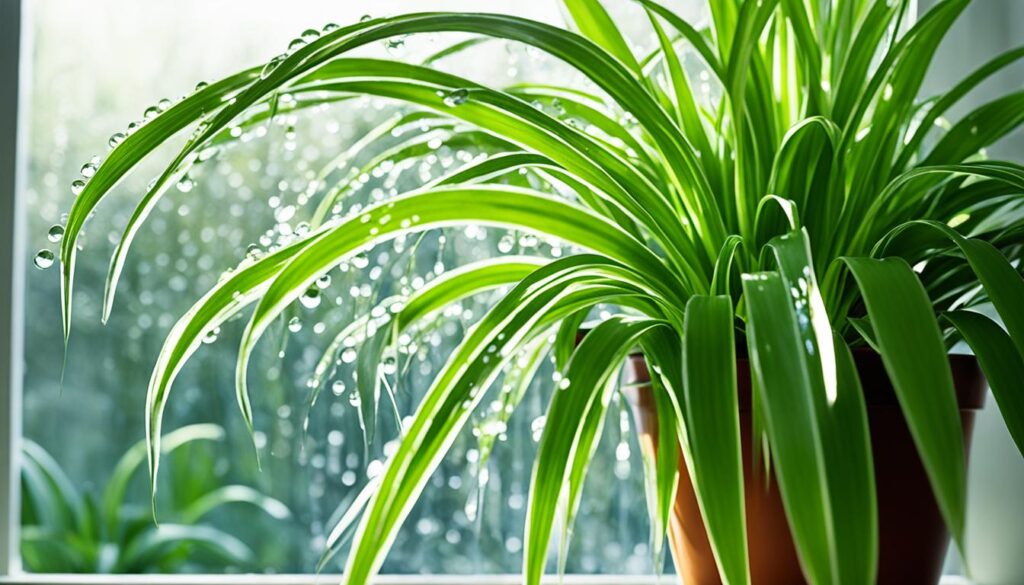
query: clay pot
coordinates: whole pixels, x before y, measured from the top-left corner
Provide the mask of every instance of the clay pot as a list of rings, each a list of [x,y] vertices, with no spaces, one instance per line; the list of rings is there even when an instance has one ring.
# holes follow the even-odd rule
[[[866,399],[876,479],[880,537],[879,585],[935,585],[939,581],[950,538],[880,356],[869,350],[856,350],[854,357]],[[806,582],[800,568],[775,480],[753,469],[751,427],[751,388],[749,362],[744,357],[737,361],[738,389],[750,568],[753,585],[792,585]],[[686,585],[721,584],[686,466],[681,461],[679,487],[668,535],[678,574]],[[642,448],[653,450],[657,442],[657,419],[649,385],[641,385],[650,380],[643,355],[634,355],[628,360],[624,382],[638,385],[623,390],[636,418]],[[986,383],[974,356],[952,355],[950,360],[961,416],[964,444],[969,447],[976,411],[984,406]]]

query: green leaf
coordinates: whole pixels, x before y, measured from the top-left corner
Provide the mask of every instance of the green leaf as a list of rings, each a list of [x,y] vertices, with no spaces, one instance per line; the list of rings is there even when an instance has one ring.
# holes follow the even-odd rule
[[[258,77],[260,68],[252,68],[209,85],[176,104],[155,119],[147,123],[130,135],[112,151],[76,199],[70,211],[61,248],[62,280],[62,299],[65,342],[70,333],[71,301],[78,236],[87,218],[102,198],[112,189],[147,155],[175,134],[204,114],[222,105],[229,96]]]
[[[688,414],[686,421],[690,455],[690,475],[723,583],[732,584],[750,583],[750,577],[747,559],[744,485],[740,439],[733,310],[731,298],[727,296],[695,296],[689,300],[686,307],[684,327],[684,345],[685,397]]]
[[[942,240],[948,240],[957,246],[964,255],[1005,325],[1019,354],[1024,355],[1024,305],[1021,301],[1024,297],[1024,279],[1001,252],[988,242],[975,238],[967,238],[947,225],[932,221],[915,221],[904,224],[892,231],[879,245],[879,250],[884,251],[891,242],[898,243],[898,239],[911,235],[911,231],[931,230]]]
[[[737,249],[742,243],[742,238],[733,234],[727,238],[723,245],[715,265],[712,282],[711,291],[714,295],[722,295],[731,296],[732,293],[731,288],[733,276],[732,270]]]
[[[923,161],[922,165],[932,165],[951,162],[958,162],[977,153],[981,149],[992,144],[1024,123],[1024,91],[1020,91],[999,98],[979,107],[960,120],[936,145]]]
[[[278,273],[289,259],[308,244],[309,240],[302,240],[257,261],[246,264],[234,272],[230,278],[221,281],[192,306],[174,325],[164,342],[150,377],[146,398],[146,438],[148,446],[148,457],[152,491],[155,497],[159,467],[163,414],[174,379],[189,357],[198,350],[205,335],[258,298],[260,293],[265,290],[273,276]]]
[[[659,325],[656,321],[613,318],[603,322],[585,336],[571,359],[567,373],[554,395],[546,415],[551,424],[546,424],[540,440],[532,476],[524,542],[524,582],[529,585],[539,585],[546,563],[549,543],[559,501],[568,488],[572,497],[568,503],[571,518],[576,505],[587,463],[591,458],[594,438],[603,420],[611,388],[609,382],[621,366],[621,362],[638,338],[651,328]]]
[[[365,340],[359,351],[357,363],[357,388],[360,398],[358,409],[365,442],[372,442],[379,401],[381,378],[377,370],[385,349],[411,325],[430,313],[460,299],[500,286],[516,282],[544,263],[540,258],[520,256],[507,256],[499,259],[490,259],[466,265],[445,273],[411,295],[397,313],[374,324],[375,332],[364,336]],[[369,315],[348,325],[337,335],[322,356],[312,378],[313,389],[307,403],[311,407],[344,344],[358,333],[369,333]],[[390,306],[400,302],[396,297],[381,304]]]
[[[837,386],[836,399],[821,411],[823,442],[828,463],[827,468],[837,554],[837,565],[841,583],[871,584],[876,582],[879,546],[877,497],[869,427],[865,402],[853,357],[847,345],[839,335],[835,335]]]
[[[253,563],[255,556],[249,547],[234,536],[208,526],[190,526],[174,524],[164,524],[158,527],[151,527],[128,545],[119,561],[116,570],[122,572],[140,572],[153,563],[155,558],[165,554],[167,549],[185,544],[198,546],[216,555],[231,566],[240,567],[247,567]]]
[[[562,0],[562,4],[566,9],[571,17],[572,21],[583,35],[596,43],[613,55],[637,75],[641,74],[641,68],[626,40],[610,16],[601,5],[598,0]]]
[[[881,356],[929,478],[942,515],[959,547],[963,550],[964,510],[965,504],[965,457],[958,408],[949,364],[939,328],[926,293],[910,266],[903,259],[842,258],[857,282],[874,329]]]
[[[684,133],[695,146],[707,166],[712,183],[721,186],[717,166],[712,164],[714,153],[708,140],[698,106],[678,55],[671,41],[661,25],[657,17],[651,10],[647,8],[649,18],[659,40],[660,47],[664,57],[675,99],[676,111]]]
[[[702,34],[691,24],[674,12],[654,0],[636,0],[648,10],[661,17],[687,39],[712,71],[717,79],[721,80],[725,78],[724,70],[714,48]]]
[[[1024,393],[1020,392],[1020,384],[1024,377],[1024,359],[1016,349],[1010,337],[993,321],[982,314],[968,311],[953,311],[943,315],[960,333],[974,352],[985,374],[994,397],[1009,431],[1022,455],[1024,455]]]
[[[900,158],[894,166],[894,170],[901,171],[915,154],[917,154],[924,139],[935,123],[947,110],[975,88],[979,84],[994,74],[1024,57],[1024,47],[1020,47],[1013,50],[1007,51],[981,66],[969,76],[945,93],[929,107],[923,119],[916,125],[916,129],[911,133],[901,152]],[[949,162],[947,158],[942,162]]]
[[[638,268],[645,265],[648,278],[656,279],[660,271],[664,277],[662,289],[670,296],[676,297],[679,293],[669,288],[670,279],[661,260],[614,225],[573,205],[527,191],[500,187],[479,186],[440,188],[396,198],[370,208],[358,216],[331,229],[293,258],[265,292],[244,333],[236,368],[236,396],[247,425],[252,432],[252,414],[246,382],[248,361],[257,341],[268,326],[290,303],[298,298],[319,276],[359,249],[408,232],[472,222],[537,230],[594,250]],[[651,286],[659,287],[652,279]]]
[[[747,332],[752,374],[761,391],[767,434],[784,507],[804,573],[811,583],[830,583],[838,579],[834,563],[835,543],[827,484],[827,468],[816,404],[823,398],[814,396],[815,388],[808,371],[805,348],[789,288],[779,273],[764,272],[743,275],[744,297],[748,313]]]
[[[820,390],[816,394],[831,402],[836,399],[836,371],[832,329],[822,294],[816,278],[809,236],[805,228],[772,239],[767,246],[774,254],[780,273],[793,298],[802,340],[807,354],[807,361],[812,383]]]
[[[52,456],[38,444],[30,440],[25,440],[22,445],[22,453],[24,457],[21,473],[21,478],[27,499],[31,501],[32,507],[43,527],[49,530],[68,531],[83,529],[85,513],[82,497],[75,485]]]
[[[147,456],[149,444],[143,440],[137,442],[123,454],[116,464],[102,495],[102,515],[107,521],[108,538],[117,534],[119,524],[124,510],[126,493],[130,482]],[[218,441],[223,439],[225,434],[222,427],[212,424],[194,424],[179,428],[165,436],[159,444],[160,454],[167,454],[184,445],[197,441]],[[153,504],[155,517],[155,472],[153,480]]]
[[[683,271],[695,284],[700,282],[699,276],[693,277],[693,265],[700,265],[701,259],[690,240],[680,234],[681,221],[673,202],[660,195],[651,180],[622,156],[588,135],[538,110],[530,104],[455,76],[416,66],[369,59],[338,59],[316,73],[320,89],[376,95],[405,101],[436,109],[499,135],[522,148],[542,154],[561,167],[573,178],[592,187],[609,210],[608,215],[623,223],[620,217],[635,218],[650,228],[652,236],[662,243],[679,270]],[[457,107],[450,107],[445,100],[445,91],[467,90],[468,99]],[[590,204],[591,208],[601,212],[601,206]]]
[[[188,525],[194,525],[206,515],[225,505],[241,503],[248,504],[263,512],[272,518],[282,520],[290,517],[291,513],[287,506],[278,500],[270,497],[248,486],[240,485],[226,485],[205,494],[197,499],[181,512],[181,523]]]
[[[681,424],[670,393],[656,378],[652,378],[651,384],[657,416],[658,426],[657,447],[649,454],[642,449],[646,466],[650,468],[648,482],[648,506],[652,520],[651,533],[652,549],[656,572],[660,572],[664,554],[664,542],[674,508],[680,475],[680,442],[676,430]],[[650,463],[651,456],[656,456],[656,460]]]
[[[614,264],[599,256],[577,255],[553,262],[533,272],[497,303],[468,334],[452,355],[427,392],[397,448],[387,463],[380,481],[380,487],[369,502],[356,534],[354,547],[349,557],[346,573],[349,585],[363,585],[377,572],[401,522],[459,431],[507,360],[538,335],[545,335],[557,321],[588,306],[603,302],[614,302],[628,305],[637,291],[604,275],[606,266],[614,269]]]
[[[563,320],[558,329],[552,349],[552,355],[554,359],[555,369],[560,372],[565,370],[578,345],[580,336],[585,331],[580,329],[590,310],[582,310],[577,313]]]
[[[814,410],[814,418],[825,459],[825,492],[829,500],[827,527],[834,545],[831,560],[835,572],[844,582],[873,584],[877,565],[877,505],[874,495],[873,470],[867,416],[855,369],[848,355],[837,356],[837,343],[845,353],[845,343],[835,340],[821,292],[814,271],[809,237],[805,229],[774,238],[768,245],[774,253],[784,285],[792,297],[791,306],[799,328],[800,348],[811,389],[809,394]],[[764,385],[767,404],[771,406],[773,390]],[[845,367],[844,378],[840,384],[839,371]],[[779,461],[779,474],[784,473],[784,463]],[[840,385],[845,394],[840,398]]]

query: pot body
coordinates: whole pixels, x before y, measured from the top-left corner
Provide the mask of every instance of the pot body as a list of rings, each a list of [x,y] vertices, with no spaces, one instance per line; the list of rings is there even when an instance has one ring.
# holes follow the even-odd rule
[[[878,583],[882,585],[935,585],[939,581],[950,538],[896,397],[879,355],[867,349],[853,353],[864,392],[869,422],[877,492],[880,541]],[[737,372],[740,424],[745,486],[745,504],[751,577],[754,585],[788,585],[805,583],[789,530],[776,482],[753,461],[750,369],[747,359],[737,360]],[[680,458],[680,481],[668,537],[678,573],[685,585],[700,585],[721,583],[685,463]],[[657,419],[649,384],[649,374],[642,355],[632,355],[627,363],[624,393],[634,412],[642,448],[653,450],[657,442]],[[949,356],[961,415],[965,448],[969,446],[976,411],[983,406],[987,385],[974,357],[955,355]]]

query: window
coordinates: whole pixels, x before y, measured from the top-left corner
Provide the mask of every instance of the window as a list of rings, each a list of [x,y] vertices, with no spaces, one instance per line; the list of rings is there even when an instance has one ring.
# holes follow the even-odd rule
[[[206,531],[188,532],[192,554],[147,555],[135,550],[113,550],[103,536],[63,551],[33,505],[50,496],[70,527],[79,513],[104,526],[93,530],[153,532],[144,460],[121,494],[110,487],[116,465],[143,436],[145,388],[162,340],[179,315],[213,284],[212,274],[233,267],[251,244],[303,226],[292,207],[321,167],[401,109],[387,101],[359,99],[284,117],[182,178],[142,230],[126,267],[114,311],[105,327],[100,322],[108,260],[139,194],[159,169],[155,163],[130,175],[88,228],[79,260],[73,333],[64,357],[57,270],[35,251],[55,250],[60,234],[51,231],[73,200],[72,181],[104,144],[117,142],[126,124],[199,83],[271,58],[308,26],[423,8],[413,0],[380,0],[366,8],[363,3],[181,0],[174,3],[52,0],[23,4],[21,60],[31,79],[22,83],[21,182],[12,190],[15,139],[12,77],[18,68],[4,53],[0,77],[0,175],[18,199],[25,227],[18,229],[13,197],[0,200],[0,237],[13,253],[0,256],[0,273],[13,275],[0,292],[0,306],[11,306],[25,333],[0,316],[0,370],[9,369],[20,395],[0,383],[4,435],[0,437],[4,535],[18,522],[19,510],[4,508],[23,483],[6,458],[20,448],[22,465],[69,481],[24,488],[21,545],[0,538],[0,580],[8,557],[20,556],[24,569],[44,573],[127,571],[207,573],[312,573],[334,521],[373,474],[422,392],[421,387],[468,325],[494,300],[483,294],[448,310],[446,322],[421,341],[418,358],[382,402],[374,433],[368,438],[353,388],[351,356],[339,347],[325,377],[308,386],[329,344],[348,322],[417,278],[438,274],[495,249],[563,253],[557,245],[512,232],[471,228],[397,241],[353,261],[354,267],[375,266],[377,271],[336,270],[262,342],[250,374],[260,469],[232,392],[237,341],[245,321],[230,322],[198,352],[176,382],[164,430],[183,429],[182,446],[164,456],[157,504],[165,535],[197,518]],[[529,437],[542,423],[546,394],[535,391],[509,421],[491,427],[483,416],[459,439],[407,520],[383,569],[384,574],[515,574],[521,567],[523,519],[535,444]],[[567,557],[569,574],[635,576],[636,582],[650,582],[654,573],[637,446],[628,409],[616,400],[605,432]],[[518,45],[494,42],[451,59],[465,76],[503,85],[523,76],[557,82],[573,72]],[[972,456],[973,472],[1005,465],[1004,487],[1024,485],[1019,461],[997,450],[1010,445],[995,415],[976,440],[989,446]],[[440,50],[461,36],[398,39],[374,47],[367,55],[426,55]],[[554,0],[488,2],[487,10],[562,22]],[[390,187],[387,167],[368,167],[361,198]],[[8,29],[17,26],[18,1],[0,5],[0,43],[15,43]],[[459,152],[442,150],[416,172],[434,174]],[[479,10],[473,0],[437,0],[430,10]],[[972,477],[972,493],[992,494],[994,478]],[[1003,526],[1003,541],[1024,542],[1021,530]],[[701,15],[700,3],[676,2],[675,8]],[[623,12],[641,23],[637,6],[626,2]],[[491,440],[498,441],[487,465],[480,464]],[[979,519],[987,534],[998,534],[994,522]],[[543,366],[538,380],[551,380],[551,366]],[[1000,12],[978,9],[976,19]],[[340,571],[335,559],[323,570]],[[994,538],[978,540],[999,548]]]
[[[158,168],[132,174],[120,188],[114,212],[91,222],[81,256],[73,329],[62,383],[58,270],[26,265],[23,432],[28,445],[26,466],[50,454],[83,500],[103,496],[114,467],[131,445],[142,439],[145,387],[163,337],[177,318],[211,285],[215,267],[228,269],[277,222],[303,229],[286,216],[312,174],[398,109],[384,101],[360,101],[292,117],[287,124],[265,127],[279,139],[250,141],[182,180],[154,214],[127,269],[115,309],[106,327],[100,323],[102,284],[111,250],[137,196]],[[226,324],[218,340],[211,339],[176,382],[166,430],[204,423],[224,428],[218,440],[196,440],[164,458],[158,503],[162,522],[181,522],[198,500],[225,485],[242,486],[283,505],[225,505],[202,517],[202,524],[242,542],[254,558],[244,565],[218,557],[231,551],[198,549],[193,561],[151,567],[120,556],[113,567],[101,558],[60,557],[49,548],[53,536],[25,526],[22,550],[25,569],[46,572],[128,570],[312,572],[336,508],[349,504],[378,464],[396,431],[392,404],[383,399],[376,435],[365,451],[347,353],[311,408],[307,383],[326,346],[346,322],[396,290],[411,267],[410,279],[474,259],[482,248],[546,246],[515,234],[471,229],[397,242],[354,261],[378,264],[382,274],[333,271],[319,299],[302,307],[265,347],[254,377],[256,441],[261,454],[261,472],[230,390],[240,322]],[[27,224],[23,246],[31,251],[56,248],[46,235],[74,198],[69,182],[112,136],[164,98],[182,94],[198,82],[269,59],[311,24],[356,21],[366,9],[329,2],[306,2],[284,12],[278,3],[191,2],[156,5],[120,0],[93,3],[59,0],[31,5],[32,67],[25,205]],[[478,438],[465,432],[408,520],[384,568],[383,573],[515,573],[521,566],[522,526],[534,445],[529,431],[543,412],[541,395],[534,393],[508,424],[517,431],[495,448],[486,485],[480,482]],[[602,442],[604,472],[587,487],[591,495],[581,513],[567,570],[573,573],[651,573],[645,505],[627,410],[618,403],[610,415],[619,419]],[[491,299],[484,297],[462,303],[449,323],[426,339],[424,359],[393,394],[400,416],[410,415],[425,377]],[[500,84],[515,80],[524,69],[555,80],[557,65],[520,47],[496,43],[479,49],[504,67],[489,72],[479,60],[457,57],[462,72]],[[440,50],[458,37],[436,37],[377,45],[369,54],[416,55]],[[145,463],[131,480],[122,506],[128,515],[149,516]],[[561,20],[553,2],[502,2],[488,8],[551,21]],[[417,2],[390,1],[375,7],[383,14],[417,9]],[[466,10],[474,3],[445,0],[430,8]],[[385,179],[379,168],[370,172],[378,190]],[[294,143],[279,138],[290,131],[304,136]],[[238,203],[260,198],[269,201],[265,206]],[[181,254],[161,252],[169,244]],[[210,429],[192,426],[201,437]]]

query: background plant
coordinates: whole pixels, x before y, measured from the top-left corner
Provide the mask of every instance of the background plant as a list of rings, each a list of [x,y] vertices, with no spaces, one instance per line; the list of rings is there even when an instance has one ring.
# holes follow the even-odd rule
[[[171,572],[215,567],[245,570],[253,567],[256,560],[251,548],[237,537],[204,524],[203,520],[225,505],[244,503],[253,506],[279,521],[291,514],[283,504],[245,485],[221,485],[213,471],[214,459],[208,451],[191,444],[201,441],[221,440],[224,430],[216,425],[198,424],[183,427],[166,436],[162,452],[180,467],[190,472],[176,474],[163,500],[167,505],[166,521],[156,526],[147,507],[134,505],[126,498],[130,484],[146,456],[146,442],[140,441],[122,456],[102,492],[83,492],[71,481],[53,458],[38,444],[27,440],[23,447],[21,555],[26,569],[33,572],[114,573]]]
[[[978,109],[933,140],[933,123],[977,83],[1020,57],[1020,50],[1001,56],[934,101],[913,101],[938,41],[967,3],[950,0],[938,5],[902,34],[907,3],[711,2],[711,31],[700,32],[655,3],[645,2],[663,49],[638,59],[597,2],[565,3],[582,36],[508,16],[431,14],[379,19],[304,33],[280,59],[202,88],[137,129],[100,164],[82,167],[89,180],[71,211],[62,248],[67,332],[77,232],[95,205],[130,168],[163,141],[198,119],[183,149],[144,196],[115,253],[107,286],[106,315],[133,235],[168,186],[186,179],[190,168],[282,112],[367,94],[407,101],[434,111],[401,119],[424,133],[436,130],[494,152],[402,196],[384,192],[370,206],[345,200],[326,170],[310,189],[308,230],[287,230],[229,274],[178,323],[164,347],[150,386],[151,465],[155,479],[162,407],[177,368],[223,321],[259,300],[244,334],[237,372],[239,404],[252,430],[245,369],[257,339],[295,302],[315,304],[324,272],[340,264],[361,269],[360,250],[398,234],[467,223],[519,227],[590,250],[535,268],[521,257],[480,264],[389,301],[362,321],[362,335],[344,329],[335,350],[347,351],[365,341],[358,359],[358,403],[368,437],[373,438],[378,404],[410,348],[409,325],[447,303],[500,283],[517,283],[469,332],[436,380],[368,493],[348,566],[349,582],[362,582],[378,570],[393,535],[452,440],[507,363],[529,374],[532,357],[551,349],[562,372],[548,418],[581,422],[544,428],[533,479],[525,542],[527,580],[535,583],[544,568],[554,506],[567,496],[570,525],[617,362],[634,344],[642,346],[667,393],[666,416],[674,416],[722,574],[731,582],[747,580],[735,409],[734,332],[749,348],[759,388],[760,414],[804,569],[812,581],[870,581],[877,553],[875,511],[863,403],[847,346],[866,343],[881,351],[947,521],[959,542],[963,527],[963,449],[945,351],[961,335],[979,355],[1009,426],[1020,444],[1022,318],[1017,308],[1024,284],[1017,269],[1020,249],[1017,194],[1023,184],[1019,165],[975,159],[976,153],[1020,124],[1020,94],[1011,94]],[[357,46],[407,34],[450,30],[506,37],[536,46],[575,66],[596,85],[579,91],[524,85],[498,92],[428,67],[343,56]],[[675,462],[660,462],[652,507],[656,534],[663,532]],[[705,61],[709,81],[694,92],[672,43],[676,38]],[[600,304],[615,306],[574,353],[575,328]],[[502,384],[493,429],[521,394],[515,384]],[[392,169],[420,153],[411,142],[379,162]],[[1008,331],[976,312],[962,310],[992,303]],[[526,187],[492,180],[511,173],[532,179]],[[329,538],[332,552],[346,525]]]

